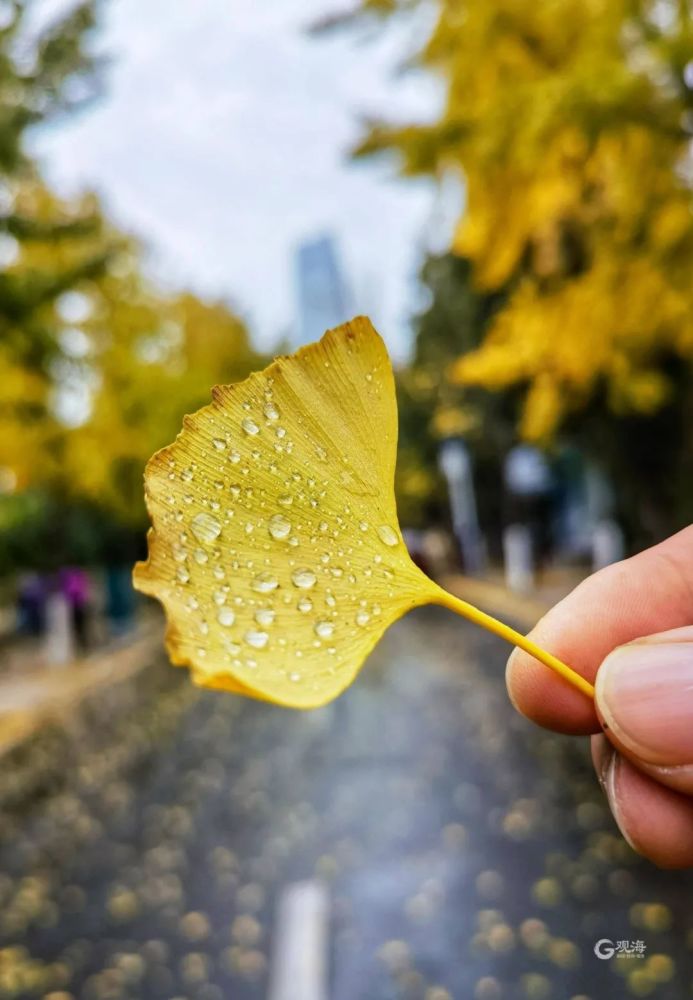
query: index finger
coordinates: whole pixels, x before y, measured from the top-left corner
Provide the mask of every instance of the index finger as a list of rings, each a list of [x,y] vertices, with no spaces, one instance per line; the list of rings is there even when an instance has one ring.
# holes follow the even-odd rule
[[[631,558],[608,567],[589,577],[543,617],[530,634],[531,639],[593,682],[602,661],[615,647],[648,635],[693,623],[693,529],[692,525],[658,545]],[[592,702],[528,654],[516,648],[509,660],[506,677],[510,698],[519,711],[538,724],[563,733],[584,734],[597,732],[601,728]]]

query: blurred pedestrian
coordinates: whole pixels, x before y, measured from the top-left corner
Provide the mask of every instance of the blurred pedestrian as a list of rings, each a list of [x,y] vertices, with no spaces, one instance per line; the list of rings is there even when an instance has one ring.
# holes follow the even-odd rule
[[[60,588],[68,606],[72,631],[77,651],[83,655],[88,649],[89,645],[89,581],[87,573],[82,569],[75,567],[65,567],[60,574]]]
[[[47,595],[45,582],[39,574],[34,572],[22,573],[19,579],[17,602],[17,626],[20,633],[33,637],[39,637],[44,633],[46,625],[46,599]]]
[[[64,666],[71,662],[74,656],[74,639],[70,608],[59,577],[53,577],[48,582],[45,610],[45,628],[43,645],[44,649],[43,655],[46,662],[52,666]]]

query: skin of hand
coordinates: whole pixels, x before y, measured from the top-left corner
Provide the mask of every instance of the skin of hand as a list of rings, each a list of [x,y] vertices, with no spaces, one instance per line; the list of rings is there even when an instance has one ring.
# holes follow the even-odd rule
[[[509,658],[506,678],[510,697],[517,710],[538,724],[561,733],[591,735],[593,762],[618,827],[632,847],[662,868],[693,867],[693,525],[647,551],[606,568],[586,579],[538,623],[530,636],[596,685],[594,703],[519,648]]]

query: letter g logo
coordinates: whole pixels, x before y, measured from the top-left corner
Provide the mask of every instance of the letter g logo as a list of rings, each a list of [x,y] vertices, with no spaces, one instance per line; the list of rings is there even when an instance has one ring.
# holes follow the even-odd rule
[[[607,959],[612,958],[615,953],[615,947],[613,942],[609,939],[599,939],[594,946],[594,954],[600,959]]]

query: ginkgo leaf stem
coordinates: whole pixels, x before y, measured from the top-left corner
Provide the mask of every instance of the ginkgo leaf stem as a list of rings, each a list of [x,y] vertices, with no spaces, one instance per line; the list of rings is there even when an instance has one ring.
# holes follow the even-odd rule
[[[465,601],[452,595],[441,589],[437,595],[436,602],[475,623],[523,650],[554,671],[574,687],[590,698],[594,698],[595,690],[592,684],[570,667],[555,656],[537,645],[526,636]]]

